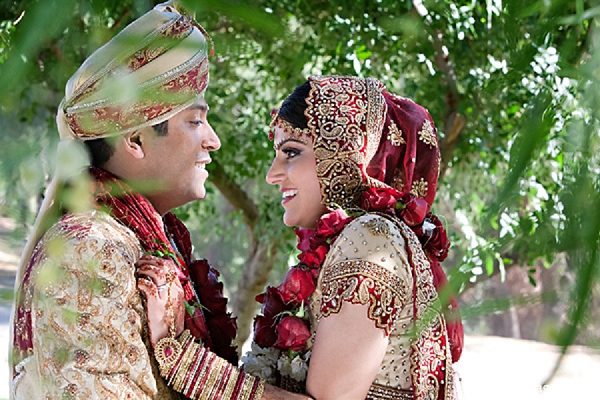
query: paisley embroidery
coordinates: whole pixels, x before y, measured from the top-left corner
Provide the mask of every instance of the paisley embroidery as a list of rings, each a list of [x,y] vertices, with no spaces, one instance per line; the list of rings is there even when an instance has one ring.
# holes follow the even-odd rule
[[[396,275],[380,265],[364,260],[350,260],[332,265],[323,270],[321,314],[319,319],[340,311],[343,301],[348,301],[355,304],[369,304],[368,317],[375,322],[377,327],[385,330],[386,334],[390,334],[396,322],[399,310],[405,306],[404,302],[407,296],[407,284]]]
[[[384,236],[389,239],[391,233],[389,224],[384,220],[380,218],[375,218],[361,224],[366,227],[373,236]]]
[[[67,215],[48,231],[33,254],[31,274],[21,292],[22,301],[15,316],[15,341],[31,340],[31,348],[24,352],[13,347],[15,361],[27,368],[15,367],[15,388],[31,380],[18,377],[38,373],[53,379],[51,384],[35,388],[44,396],[55,398],[77,392],[76,397],[104,397],[111,399],[132,398],[147,399],[156,397],[173,398],[171,392],[164,387],[163,381],[154,377],[152,371],[154,360],[150,356],[144,340],[144,309],[137,288],[133,265],[141,252],[138,241],[131,231],[103,213],[92,212],[79,215]],[[58,253],[50,251],[58,237],[61,241],[62,251]],[[31,320],[33,335],[30,339],[27,320]],[[36,381],[33,375],[29,378]]]
[[[313,146],[317,163],[317,173],[320,183],[323,202],[329,206],[340,206],[344,208],[357,205],[361,195],[368,185],[365,180],[363,171],[377,149],[381,137],[385,111],[387,107],[381,91],[384,87],[378,80],[353,77],[329,77],[311,76],[311,92],[306,100],[308,105],[306,112],[308,126],[315,142]]]

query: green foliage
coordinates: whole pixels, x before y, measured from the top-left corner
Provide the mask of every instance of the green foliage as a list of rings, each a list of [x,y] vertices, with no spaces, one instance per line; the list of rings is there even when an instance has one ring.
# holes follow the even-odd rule
[[[254,233],[259,238],[280,243],[282,267],[293,254],[293,234],[282,226],[278,193],[263,180],[273,154],[267,135],[270,111],[310,74],[347,74],[378,77],[391,92],[411,98],[429,108],[442,139],[442,174],[436,211],[447,219],[454,246],[449,266],[454,286],[461,288],[515,266],[528,266],[541,257],[548,266],[558,252],[569,254],[569,267],[578,277],[567,325],[559,338],[568,347],[591,313],[585,300],[598,280],[598,211],[600,207],[598,183],[599,71],[597,56],[599,3],[595,1],[547,0],[468,1],[324,0],[190,1],[184,2],[214,39],[215,56],[211,58],[211,81],[206,96],[211,108],[209,119],[223,143],[214,158],[234,184],[242,188],[259,211]],[[67,1],[5,1],[0,13],[0,119],[4,128],[0,143],[4,153],[0,160],[1,187],[6,205],[21,209],[25,198],[37,195],[52,166],[50,153],[57,140],[53,117],[66,81],[86,57],[134,18],[153,6],[149,2],[105,0]],[[242,212],[228,207],[213,187],[206,201],[177,210],[197,232],[196,248],[221,268],[229,286],[236,282],[250,241]],[[210,244],[223,243],[219,252]],[[22,218],[30,223],[32,213]]]

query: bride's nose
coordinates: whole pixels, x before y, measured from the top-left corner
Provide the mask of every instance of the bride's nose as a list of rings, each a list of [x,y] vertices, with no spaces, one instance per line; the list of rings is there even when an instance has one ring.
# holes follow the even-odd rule
[[[280,162],[278,162],[277,158],[275,158],[272,163],[270,168],[266,176],[266,182],[272,185],[276,185],[279,183],[283,180],[284,172]]]

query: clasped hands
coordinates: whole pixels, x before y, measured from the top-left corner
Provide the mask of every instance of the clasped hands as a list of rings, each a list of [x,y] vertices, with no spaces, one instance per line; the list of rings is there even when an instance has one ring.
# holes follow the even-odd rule
[[[147,316],[151,343],[154,348],[159,340],[169,336],[178,337],[184,330],[185,310],[185,300],[183,288],[180,281],[178,269],[173,260],[144,254],[136,263],[138,278],[138,289],[145,294],[147,305]]]

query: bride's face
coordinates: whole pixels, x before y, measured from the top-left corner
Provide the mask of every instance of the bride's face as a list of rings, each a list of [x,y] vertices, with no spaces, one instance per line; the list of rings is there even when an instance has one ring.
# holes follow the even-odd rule
[[[312,140],[308,138],[293,138],[281,128],[275,127],[274,131],[275,137],[275,157],[265,179],[269,184],[278,185],[283,198],[281,203],[285,210],[283,220],[286,225],[312,229],[316,228],[317,221],[326,211],[326,207],[322,204],[320,187],[316,172],[316,164]]]

